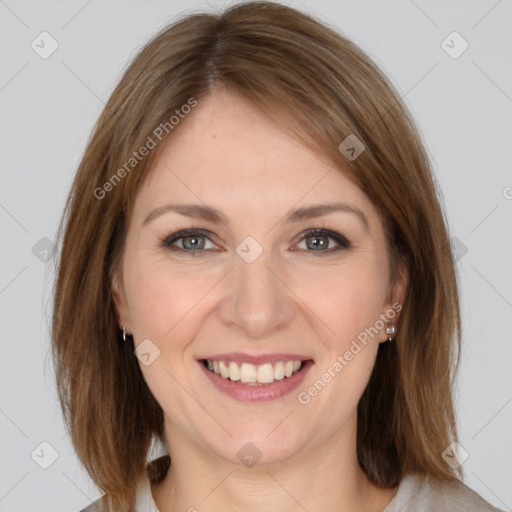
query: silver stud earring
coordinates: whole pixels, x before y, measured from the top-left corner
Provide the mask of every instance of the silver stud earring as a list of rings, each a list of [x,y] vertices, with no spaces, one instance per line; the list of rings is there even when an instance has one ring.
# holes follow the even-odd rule
[[[386,329],[386,334],[390,335],[389,336],[387,341],[392,341],[396,332],[396,328],[395,326],[392,322],[388,322],[388,326]]]
[[[124,342],[126,342],[126,328],[124,325],[122,328],[122,337]]]

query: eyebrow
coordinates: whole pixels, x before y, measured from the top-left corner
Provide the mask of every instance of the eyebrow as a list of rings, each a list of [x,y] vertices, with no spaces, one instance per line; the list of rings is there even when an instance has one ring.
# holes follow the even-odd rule
[[[301,221],[313,219],[330,213],[339,212],[350,213],[356,215],[363,224],[366,230],[369,230],[369,223],[367,218],[360,209],[345,202],[337,201],[339,202],[316,204],[302,207],[292,210],[286,214],[283,220],[286,223],[296,223]],[[229,221],[225,215],[221,211],[209,206],[196,204],[166,204],[155,209],[149,213],[142,223],[143,227],[158,217],[169,212],[174,212],[188,217],[197,218],[219,224],[222,223],[229,226]]]

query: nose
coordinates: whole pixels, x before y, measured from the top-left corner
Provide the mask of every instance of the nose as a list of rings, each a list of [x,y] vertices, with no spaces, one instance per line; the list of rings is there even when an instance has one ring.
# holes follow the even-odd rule
[[[252,339],[267,339],[274,333],[283,329],[291,323],[296,310],[293,293],[287,285],[283,270],[272,262],[265,251],[252,263],[248,263],[236,255],[232,272],[228,273],[224,284],[226,293],[219,306],[220,315],[223,323],[241,332]]]

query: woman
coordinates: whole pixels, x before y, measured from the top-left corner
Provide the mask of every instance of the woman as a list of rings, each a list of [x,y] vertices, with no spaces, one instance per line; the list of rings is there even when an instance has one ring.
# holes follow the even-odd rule
[[[146,46],[130,65],[100,116],[77,173],[62,224],[62,246],[55,292],[53,347],[60,397],[74,447],[92,479],[107,494],[86,510],[138,511],[213,510],[321,510],[386,512],[432,510],[496,510],[463,484],[451,388],[459,359],[460,317],[453,259],[433,176],[418,132],[399,96],[374,63],[349,41],[305,14],[275,3],[253,2],[231,7],[221,15],[193,14],[165,29]],[[170,453],[148,463],[150,445],[158,438]]]

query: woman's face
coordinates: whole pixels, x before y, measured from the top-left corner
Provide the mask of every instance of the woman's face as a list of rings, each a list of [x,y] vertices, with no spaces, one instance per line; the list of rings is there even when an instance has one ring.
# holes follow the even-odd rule
[[[363,192],[338,169],[284,133],[238,96],[218,91],[198,104],[164,146],[136,198],[129,225],[122,262],[113,283],[120,322],[133,334],[144,379],[165,413],[166,432],[171,451],[173,438],[186,439],[200,448],[229,461],[277,462],[314,452],[336,439],[353,439],[357,404],[372,372],[379,343],[387,340],[386,319],[397,320],[401,295],[391,293],[383,225],[375,208]],[[311,208],[338,202],[341,208],[322,212]],[[301,236],[309,230],[323,228],[331,233]],[[288,361],[301,361],[301,370],[287,377],[299,364]],[[192,231],[172,238],[173,234],[184,229]]]

